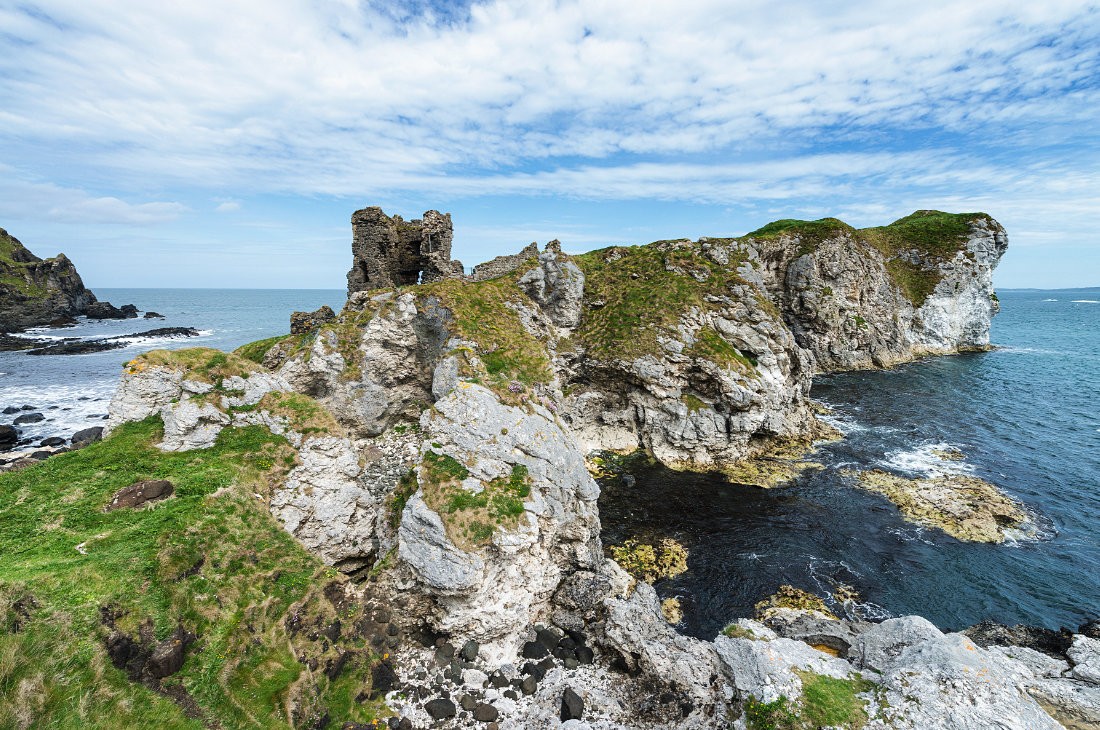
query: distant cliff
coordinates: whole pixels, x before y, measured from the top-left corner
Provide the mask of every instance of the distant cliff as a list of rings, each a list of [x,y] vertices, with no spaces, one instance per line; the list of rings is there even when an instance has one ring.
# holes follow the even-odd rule
[[[19,332],[31,327],[42,326],[79,315],[87,315],[93,318],[125,318],[136,316],[136,309],[129,304],[118,310],[107,302],[98,302],[94,294],[85,287],[74,265],[63,253],[51,258],[43,260],[30,251],[18,240],[0,227],[0,333]]]
[[[760,265],[756,282],[764,286],[781,310],[799,344],[813,353],[818,371],[883,367],[928,355],[979,349],[989,346],[990,319],[999,310],[992,283],[992,273],[1009,244],[1003,227],[984,213],[951,214],[923,209],[886,226],[856,229],[832,217],[815,221],[783,220],[772,223],[743,238]]]

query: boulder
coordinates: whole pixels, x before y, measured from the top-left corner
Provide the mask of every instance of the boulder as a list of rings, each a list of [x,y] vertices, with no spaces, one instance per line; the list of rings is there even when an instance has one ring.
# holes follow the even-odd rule
[[[45,416],[40,413],[31,413],[29,414],[21,415],[15,418],[13,422],[16,425],[21,425],[38,423],[45,420]]]
[[[147,503],[166,499],[174,493],[174,486],[169,480],[147,480],[134,483],[116,492],[105,509],[108,512],[122,508],[134,508],[139,507]]]
[[[564,722],[571,720],[579,720],[583,718],[584,708],[584,700],[570,687],[566,687],[563,693],[561,706],[560,719]]]
[[[19,431],[10,425],[0,425],[0,448],[9,448],[18,442],[19,438]]]
[[[101,440],[104,433],[104,427],[93,427],[80,430],[73,434],[70,441],[72,448],[79,449]]]

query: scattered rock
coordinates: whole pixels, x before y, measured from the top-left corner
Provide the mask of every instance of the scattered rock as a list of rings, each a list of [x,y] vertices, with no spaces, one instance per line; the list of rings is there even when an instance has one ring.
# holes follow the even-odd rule
[[[20,425],[38,423],[45,420],[45,416],[40,413],[29,413],[31,414],[22,415],[15,418],[13,423],[16,425]]]
[[[18,442],[19,438],[19,431],[10,425],[0,425],[0,448],[7,448]]]
[[[487,723],[497,721],[499,714],[497,708],[490,704],[486,703],[478,703],[473,711],[473,715],[474,719],[480,722]]]
[[[469,639],[463,646],[460,652],[460,655],[463,660],[467,662],[472,662],[476,660],[480,649],[478,642]]]
[[[427,712],[432,719],[437,721],[450,718],[455,717],[457,710],[456,706],[451,700],[443,698],[436,698],[426,703],[424,707]]]
[[[91,427],[91,428],[79,430],[70,439],[71,446],[75,449],[83,448],[102,439],[104,427]]]
[[[563,722],[571,720],[578,720],[582,719],[584,711],[584,701],[572,688],[568,687],[563,691],[560,718]]]
[[[66,443],[65,439],[58,437],[49,437],[40,441],[39,446],[44,447],[53,447],[62,446]]]
[[[164,315],[154,311],[146,311],[143,316],[144,319],[164,319]]]
[[[174,486],[169,480],[147,480],[134,483],[118,491],[104,510],[108,512],[123,508],[135,508],[150,502],[166,499],[174,493]]]

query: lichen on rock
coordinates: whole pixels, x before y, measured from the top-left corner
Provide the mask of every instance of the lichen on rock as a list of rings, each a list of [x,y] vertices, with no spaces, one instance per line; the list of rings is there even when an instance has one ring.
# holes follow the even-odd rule
[[[1016,501],[1006,495],[991,483],[976,477],[960,474],[946,474],[924,478],[912,479],[877,469],[856,473],[856,482],[860,487],[886,496],[906,518],[924,525],[935,527],[960,540],[974,542],[1000,543],[1006,539],[1006,530],[1022,527],[1028,520],[1028,514]]]

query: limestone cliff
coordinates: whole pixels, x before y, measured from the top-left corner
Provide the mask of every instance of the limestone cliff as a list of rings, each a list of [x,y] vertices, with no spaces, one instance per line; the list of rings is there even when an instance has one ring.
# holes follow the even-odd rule
[[[998,307],[992,285],[992,273],[1007,248],[1007,237],[1001,225],[985,214],[949,214],[936,211],[918,211],[887,226],[857,230],[834,218],[813,221],[779,220],[743,238],[754,260],[760,260],[762,281],[781,310],[799,344],[813,352],[817,369],[823,371],[889,366],[931,354],[944,354],[988,347],[990,322]]]
[[[165,452],[213,447],[224,430],[252,423],[285,435],[294,449],[285,480],[271,486],[266,506],[285,529],[325,563],[357,578],[371,576],[369,592],[402,607],[389,637],[427,637],[424,645],[408,643],[372,671],[372,681],[410,726],[458,727],[501,720],[501,727],[665,727],[746,727],[748,715],[781,700],[808,723],[821,687],[849,694],[855,727],[983,727],[1004,711],[1022,719],[1012,727],[1057,727],[1023,690],[1040,681],[1027,667],[921,622],[817,628],[803,641],[751,622],[711,643],[681,636],[665,620],[653,588],[632,578],[602,553],[596,484],[584,467],[591,449],[645,450],[674,467],[730,470],[754,455],[783,453],[792,462],[823,433],[807,397],[812,376],[820,369],[863,367],[986,345],[993,306],[988,276],[1006,246],[1002,229],[989,218],[921,212],[883,228],[857,231],[837,221],[780,222],[742,238],[666,241],[568,256],[555,242],[500,261],[495,278],[426,274],[422,259],[405,269],[406,285],[354,290],[340,315],[313,319],[313,329],[243,347],[233,356],[203,350],[148,354],[130,364],[111,409],[111,425],[159,414]],[[835,658],[810,647],[840,645]],[[420,251],[426,237],[405,231]],[[382,272],[402,270],[388,257]],[[367,265],[365,283],[380,281]]]

